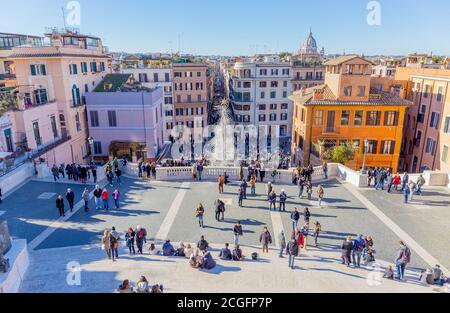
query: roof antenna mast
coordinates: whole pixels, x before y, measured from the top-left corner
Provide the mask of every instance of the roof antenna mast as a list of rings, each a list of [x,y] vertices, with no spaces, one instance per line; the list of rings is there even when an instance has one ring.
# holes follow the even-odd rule
[[[61,7],[62,11],[63,23],[64,27],[64,31],[67,31],[66,19],[64,7]]]

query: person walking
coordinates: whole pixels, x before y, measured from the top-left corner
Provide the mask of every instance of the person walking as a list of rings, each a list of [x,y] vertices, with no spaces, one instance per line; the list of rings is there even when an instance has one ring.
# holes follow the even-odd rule
[[[247,191],[248,185],[246,181],[244,180],[242,180],[240,186],[241,189],[242,187],[243,194],[243,198],[246,199],[247,199]]]
[[[307,181],[306,186],[307,196],[308,200],[311,200],[312,199],[312,195],[313,191],[312,184],[310,181]]]
[[[250,180],[251,192],[251,194],[252,196],[256,196],[256,178],[253,174]]]
[[[309,233],[309,223],[305,223],[301,228],[299,232],[303,237],[303,247],[306,252],[307,250],[307,244]]]
[[[223,194],[224,191],[223,186],[224,188],[224,183],[225,181],[224,176],[220,175],[219,174],[218,181],[218,186],[219,194]]]
[[[266,188],[267,198],[269,201],[270,195],[272,193],[273,189],[272,183],[270,181],[266,184]]]
[[[59,195],[56,200],[56,206],[58,209],[60,217],[65,216],[64,205],[64,200],[62,196],[63,195]]]
[[[118,210],[120,206],[119,202],[120,204],[120,192],[118,188],[116,188],[113,193],[113,198],[116,210],[117,208]]]
[[[317,190],[318,202],[319,207],[321,206],[324,196],[324,190],[322,186],[323,185],[319,185]]]
[[[113,180],[114,176],[111,170],[107,170],[106,175],[106,177],[110,186],[113,186]]]
[[[326,179],[328,179],[328,167],[327,162],[324,162],[322,166],[322,168],[325,180]]]
[[[200,161],[197,166],[198,180],[201,181],[202,179],[202,174],[204,169],[203,164],[203,163],[204,162]]]
[[[107,189],[105,189],[107,188],[103,189],[101,196],[102,197],[103,205],[103,209],[108,210],[109,208],[109,193]]]
[[[143,246],[144,242],[146,242],[147,231],[143,228],[141,226],[137,226],[136,231],[136,236],[135,238],[138,251],[142,256],[143,253]]]
[[[87,212],[89,211],[88,202],[89,204],[89,191],[87,187],[86,187],[83,192],[82,194],[82,198],[84,202],[84,211]]]
[[[199,227],[204,228],[203,218],[205,211],[203,206],[200,202],[196,210],[196,216],[198,220],[199,226]]]
[[[402,184],[402,186],[401,190],[403,191],[407,185],[409,181],[409,176],[407,172],[405,172],[401,180]]]
[[[118,166],[117,166],[114,171],[116,178],[116,180],[117,184],[121,184],[121,178],[122,172]]]
[[[136,232],[130,227],[125,235],[126,245],[127,246],[129,250],[129,254],[135,254],[135,245],[134,247]]]
[[[425,184],[426,182],[423,176],[421,175],[423,174],[420,174],[416,182],[417,188],[416,193],[417,195],[421,195],[422,188]]]
[[[264,163],[260,162],[259,164],[260,164],[259,170],[260,182],[264,182],[265,172],[265,167]]]
[[[360,264],[362,252],[364,250],[365,246],[365,240],[363,235],[361,235],[354,241],[353,245],[352,254],[352,260],[354,267],[360,268]]]
[[[410,250],[403,241],[400,241],[400,245],[395,262],[397,271],[397,277],[395,277],[399,280],[404,280],[404,275],[406,266],[411,260],[411,252]]]
[[[297,208],[294,208],[294,212],[292,212],[290,217],[291,219],[293,232],[295,233],[297,229],[299,218],[300,220],[300,213],[299,213]]]
[[[260,242],[262,246],[262,251],[268,253],[268,245],[272,243],[272,238],[270,232],[269,232],[267,227],[264,227],[262,232],[260,235]]]
[[[243,206],[243,199],[245,198],[245,194],[244,189],[242,186],[240,186],[238,192],[238,206],[241,207]]]
[[[56,165],[55,163],[51,169],[52,174],[54,179],[54,183],[55,182],[59,180],[59,170],[57,166]]]
[[[309,208],[305,207],[304,214],[303,213],[304,217],[304,222],[309,224],[311,214],[309,210]]]
[[[286,207],[287,195],[284,189],[282,189],[280,194],[279,197],[279,209],[280,213],[281,211],[285,212],[286,211]]]
[[[299,195],[298,193],[299,198],[303,198],[303,194],[305,185],[305,181],[304,181],[303,177],[299,177],[298,179],[298,183]]]
[[[118,257],[119,259],[118,251],[120,236],[119,234],[116,230],[114,226],[113,225],[111,232],[110,231],[111,240],[111,244],[112,254],[115,255],[116,260]]]
[[[236,225],[235,225],[233,229],[234,235],[234,243],[236,247],[239,243],[239,240],[242,235],[243,237],[243,231],[242,226],[239,220]]]
[[[401,182],[401,178],[399,174],[397,173],[393,178],[393,183],[395,191],[398,191],[398,186],[399,186]]]
[[[96,165],[92,164],[94,165],[91,165],[91,170],[93,178],[93,181],[95,185],[97,182],[97,169]]]
[[[320,235],[320,233],[322,229],[321,230],[321,225],[319,221],[316,221],[314,224],[315,228],[314,233],[315,246],[317,247],[318,243],[318,239]]]
[[[279,257],[281,258],[283,257],[283,253],[286,248],[286,240],[285,235],[283,230],[281,230],[278,236],[278,241],[280,249],[279,253]]]
[[[387,192],[390,193],[394,183],[394,178],[390,172],[387,177]]]
[[[95,204],[96,210],[98,210],[102,207],[101,206],[102,190],[99,185],[96,185],[96,186],[93,193]]]
[[[411,192],[411,191],[408,185],[407,184],[403,187],[402,188],[404,199],[404,203],[407,204],[408,202],[409,196]]]
[[[111,244],[111,238],[109,230],[106,229],[101,239],[102,246],[102,250],[104,250],[105,251],[108,258],[110,261],[112,257],[113,262],[114,260],[114,254],[112,253]]]
[[[69,204],[70,212],[73,212],[74,204],[75,195],[73,191],[69,188],[68,188],[65,196]]]
[[[272,207],[274,211],[276,211],[276,204],[277,196],[274,190],[273,189],[269,196],[269,211],[271,211]]]
[[[286,251],[289,256],[289,261],[288,265],[293,271],[294,267],[295,257],[298,255],[299,251],[299,246],[295,238],[292,238],[288,244],[286,250]]]
[[[353,249],[353,244],[352,237],[350,236],[348,236],[342,245],[342,260],[343,260],[342,264],[346,264],[348,268],[349,266],[350,268],[351,258],[351,253]]]
[[[216,221],[220,221],[220,217],[221,211],[222,201],[219,199],[217,199],[214,204],[215,208],[215,217]]]

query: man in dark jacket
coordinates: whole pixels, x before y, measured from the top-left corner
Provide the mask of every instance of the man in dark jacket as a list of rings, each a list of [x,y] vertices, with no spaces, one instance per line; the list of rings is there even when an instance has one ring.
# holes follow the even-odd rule
[[[291,216],[292,225],[294,234],[295,234],[300,216],[300,212],[299,214],[297,207],[296,209],[295,207],[294,212],[292,212],[290,218]]]
[[[66,198],[69,204],[70,210],[71,213],[73,211],[75,195],[73,191],[69,188],[68,187],[66,194]]]
[[[206,251],[209,245],[207,241],[205,240],[203,235],[202,234],[201,238],[197,244],[197,248],[201,250],[202,251]]]
[[[101,199],[102,194],[102,190],[99,185],[96,185],[94,192],[93,192],[95,204],[97,210],[100,209]]]
[[[350,236],[343,242],[342,247],[342,256],[343,264],[345,264],[349,267],[350,267],[351,255],[351,253],[353,249],[353,241],[351,236]]]
[[[57,207],[59,211],[60,217],[63,216],[65,216],[64,205],[64,200],[62,196],[60,194],[56,200],[56,207]]]
[[[220,251],[219,258],[222,260],[231,260],[232,258],[232,256],[231,252],[229,248],[229,244],[227,243],[226,242],[224,249],[223,247]]]
[[[289,256],[289,261],[288,266],[292,269],[294,269],[294,264],[295,258],[298,254],[298,245],[297,240],[294,239],[296,238],[292,238],[290,242],[288,244],[286,248],[286,251]]]

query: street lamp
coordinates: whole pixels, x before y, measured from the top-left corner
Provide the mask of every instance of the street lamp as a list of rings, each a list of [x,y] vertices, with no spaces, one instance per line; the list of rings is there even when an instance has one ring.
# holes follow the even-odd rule
[[[93,162],[93,149],[94,139],[93,137],[89,137],[88,140],[88,141],[90,148],[90,160],[92,164]]]
[[[365,174],[367,173],[366,168],[366,156],[368,148],[369,142],[367,138],[364,141],[364,148],[363,148],[364,150],[363,163],[361,171],[361,174]]]

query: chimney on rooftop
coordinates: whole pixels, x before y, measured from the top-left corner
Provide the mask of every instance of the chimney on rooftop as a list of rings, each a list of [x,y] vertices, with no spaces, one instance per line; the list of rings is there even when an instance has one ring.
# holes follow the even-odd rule
[[[313,100],[323,100],[323,93],[324,95],[323,89],[319,88],[315,88],[313,91]]]

